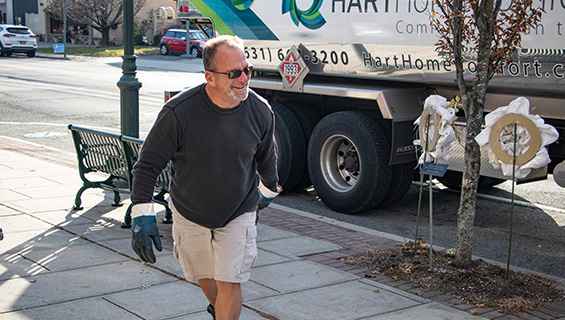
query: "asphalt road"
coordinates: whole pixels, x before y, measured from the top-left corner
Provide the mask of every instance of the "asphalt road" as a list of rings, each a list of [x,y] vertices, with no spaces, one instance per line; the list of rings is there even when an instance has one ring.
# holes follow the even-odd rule
[[[36,57],[31,59],[22,54],[0,58],[0,135],[52,147],[74,155],[74,147],[65,125],[71,123],[116,132],[120,132],[120,92],[116,84],[122,75],[121,58],[68,57],[70,59]],[[514,216],[511,264],[516,266],[559,277],[565,278],[565,188],[559,188],[551,177],[547,180],[516,186],[514,206]],[[177,90],[204,82],[201,60],[159,55],[137,58],[137,76],[142,85],[139,94],[139,110],[140,138],[145,137],[163,103],[163,91],[168,90]],[[407,240],[414,240],[418,216],[419,184],[414,184],[401,202],[385,209],[375,210],[356,215],[346,215],[331,211],[317,198],[314,190],[287,192],[274,201],[279,204],[403,237]],[[509,181],[498,186],[482,191],[477,202],[474,233],[473,250],[474,255],[506,264],[508,256],[512,185]],[[457,212],[459,204],[459,194],[438,184],[434,189],[432,214],[433,242],[435,247],[452,248],[456,246]],[[419,220],[418,235],[430,240],[428,188],[424,188]]]

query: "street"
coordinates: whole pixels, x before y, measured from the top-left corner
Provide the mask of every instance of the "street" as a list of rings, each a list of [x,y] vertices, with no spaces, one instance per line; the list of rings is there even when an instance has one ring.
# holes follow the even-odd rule
[[[66,126],[70,123],[106,131],[120,132],[120,92],[116,84],[121,76],[121,58],[71,57],[67,59],[31,58],[15,55],[0,58],[0,135],[62,150],[74,158],[74,148]],[[565,203],[565,188],[559,188],[551,177],[547,180],[516,186],[511,265],[559,277],[565,278]],[[204,80],[201,60],[167,56],[142,56],[137,59],[137,76],[142,85],[139,94],[139,112],[140,138],[145,138],[163,103],[163,91],[168,90],[178,90],[198,84]],[[275,203],[334,219],[403,237],[407,241],[414,240],[416,226],[420,188],[418,184],[413,184],[407,195],[398,203],[385,209],[374,210],[356,215],[346,215],[330,211],[316,196],[314,190],[287,192],[275,200]],[[496,261],[505,265],[508,257],[512,183],[507,182],[487,190],[482,190],[477,202],[474,233],[473,252],[476,256]],[[454,248],[456,244],[457,212],[459,204],[459,193],[437,184],[433,194],[433,247]],[[427,186],[424,190],[420,213],[418,235],[429,240],[429,206]]]
[[[73,57],[69,60],[53,59],[30,59],[24,56],[15,56],[8,58],[2,58],[0,62],[3,66],[2,75],[2,103],[0,107],[2,114],[0,134],[8,136],[21,137],[28,135],[59,135],[53,132],[67,132],[66,125],[70,123],[108,131],[115,130],[120,131],[120,91],[116,84],[122,75],[122,58]],[[140,91],[139,121],[141,138],[147,133],[163,103],[163,91],[168,90],[179,90],[203,81],[203,73],[175,72],[174,68],[188,68],[181,63],[165,64],[171,60],[161,59],[165,63],[159,70],[150,64],[144,68],[143,59],[138,59],[138,79],[142,84]],[[64,136],[58,136],[51,139],[31,139],[36,142],[74,152],[70,139]],[[192,70],[202,70],[201,60],[197,60]]]

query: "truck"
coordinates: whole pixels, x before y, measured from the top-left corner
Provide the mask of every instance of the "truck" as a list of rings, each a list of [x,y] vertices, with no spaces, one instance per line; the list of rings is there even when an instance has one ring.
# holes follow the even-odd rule
[[[414,121],[422,114],[424,100],[433,93],[451,99],[458,94],[455,78],[455,69],[445,53],[436,51],[439,33],[430,26],[430,16],[437,8],[432,0],[191,0],[190,2],[203,16],[190,18],[191,23],[214,30],[215,34],[237,35],[244,40],[246,57],[254,67],[250,87],[269,101],[276,115],[276,139],[279,153],[278,164],[280,182],[285,191],[312,186],[318,196],[331,210],[351,214],[394,204],[404,197],[417,174]],[[545,178],[548,172],[562,178],[565,173],[565,148],[563,135],[565,128],[565,3],[553,0],[540,0],[535,3],[545,11],[538,27],[524,34],[521,48],[514,55],[513,62],[503,66],[503,72],[492,79],[488,89],[485,112],[504,106],[517,97],[524,96],[530,100],[532,114],[537,114],[559,131],[560,138],[548,147],[552,163],[545,168],[534,170],[526,180]],[[460,184],[463,167],[463,147],[461,142],[452,145],[448,172],[439,181],[454,189]],[[479,187],[500,183],[504,177],[491,167],[483,152]],[[476,70],[473,50],[466,50],[465,74],[468,79]],[[455,126],[459,136],[463,136],[465,122],[457,121]],[[511,0],[504,0],[502,10],[508,10]]]

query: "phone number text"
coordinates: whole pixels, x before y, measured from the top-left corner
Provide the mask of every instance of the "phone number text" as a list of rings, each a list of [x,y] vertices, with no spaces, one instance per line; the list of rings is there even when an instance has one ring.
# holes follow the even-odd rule
[[[339,51],[312,50],[309,50],[303,53],[302,50],[298,49],[299,54],[304,60],[306,62],[313,64],[331,64],[336,65],[341,64],[346,66],[349,62],[349,57],[346,51],[337,52]],[[286,49],[271,50],[271,48],[265,47],[266,48],[260,47],[261,48],[253,47],[245,47],[245,54],[247,59],[260,60],[271,62],[276,59],[281,62],[284,60],[290,49]]]

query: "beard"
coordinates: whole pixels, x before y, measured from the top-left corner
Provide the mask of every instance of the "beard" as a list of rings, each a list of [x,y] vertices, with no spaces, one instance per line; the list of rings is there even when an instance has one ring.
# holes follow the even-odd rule
[[[229,95],[232,101],[237,102],[241,102],[247,99],[249,93],[249,89],[248,84],[245,84],[243,89],[240,89],[233,87],[230,88]]]

